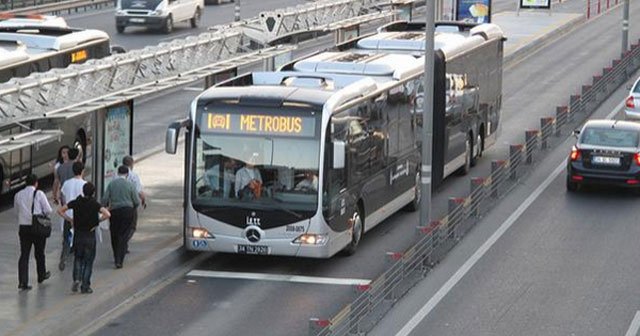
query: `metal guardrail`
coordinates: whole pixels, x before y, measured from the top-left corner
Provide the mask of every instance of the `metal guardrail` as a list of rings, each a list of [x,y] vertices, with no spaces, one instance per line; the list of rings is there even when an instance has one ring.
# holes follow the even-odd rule
[[[243,22],[214,27],[213,31],[141,49],[96,60],[91,60],[84,64],[73,65],[65,69],[55,69],[45,73],[35,73],[25,78],[15,78],[5,83],[0,84],[0,125],[30,118],[37,118],[59,112],[69,107],[111,96],[116,92],[124,94],[138,86],[156,82],[171,83],[179,86],[180,81],[171,80],[184,73],[235,57],[246,52],[249,38],[245,33],[248,24],[258,22],[258,18]],[[340,26],[327,22],[331,16],[327,14],[327,8],[336,8],[329,5],[344,6],[345,0],[326,0],[308,4],[305,8],[297,7],[283,11],[265,12],[262,16],[280,15],[285,22],[289,16],[302,17],[296,11],[304,11],[306,16],[310,17],[316,14],[324,19],[312,22],[333,27]],[[381,15],[359,14],[362,20],[377,20],[394,11],[390,8]],[[356,0],[350,2],[371,5],[382,0]],[[303,31],[309,28],[295,25],[286,29]],[[166,86],[158,86],[158,90],[166,89]],[[285,34],[285,29],[280,29],[279,33]],[[351,23],[355,18],[347,18]]]
[[[426,227],[416,227],[421,237],[417,243],[404,252],[387,252],[386,257],[389,266],[386,271],[369,284],[354,286],[355,298],[330,319],[312,318],[308,320],[309,335],[361,335],[371,330],[390,308],[417,283],[427,276],[430,272],[480,219],[502,198],[517,185],[520,178],[534,168],[536,156],[541,160],[548,149],[564,141],[569,133],[579,125],[605,101],[615,90],[640,68],[640,40],[619,60],[614,60],[611,67],[604,68],[602,74],[593,77],[592,84],[583,86],[580,95],[571,95],[569,106],[557,106],[555,116],[540,118],[540,129],[526,130],[524,143],[510,145],[508,154],[505,159],[491,161],[491,174],[486,177],[475,177],[470,179],[470,193],[465,197],[449,197],[447,213],[439,220],[433,221]]]
[[[57,15],[65,13],[70,14],[73,12],[77,12],[81,9],[85,10],[92,9],[99,9],[105,7],[110,7],[115,6],[115,0],[65,0],[67,1],[27,0],[22,1],[14,0],[9,0],[3,3],[4,9],[11,13],[18,14],[27,14],[31,13],[44,14],[50,14]]]

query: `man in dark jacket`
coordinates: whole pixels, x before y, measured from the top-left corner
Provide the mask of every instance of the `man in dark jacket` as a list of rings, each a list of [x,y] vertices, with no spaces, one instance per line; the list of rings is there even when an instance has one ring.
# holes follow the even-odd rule
[[[129,169],[125,166],[118,167],[118,177],[111,181],[108,185],[102,200],[104,205],[108,207],[111,213],[110,225],[111,241],[115,264],[115,268],[122,268],[125,254],[128,248],[127,244],[127,240],[134,217],[134,209],[138,207],[140,203],[139,197],[134,185],[127,179]]]

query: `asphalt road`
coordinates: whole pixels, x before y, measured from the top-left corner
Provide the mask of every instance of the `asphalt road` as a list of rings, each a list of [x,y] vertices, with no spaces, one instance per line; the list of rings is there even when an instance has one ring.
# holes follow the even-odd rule
[[[307,322],[310,317],[331,317],[353,296],[350,286],[331,284],[306,284],[283,281],[245,280],[221,278],[219,273],[217,277],[184,276],[139,303],[98,331],[97,335],[143,334],[172,335],[176,334],[191,335],[269,334],[276,335],[307,334]],[[569,96],[577,92],[581,84],[585,83],[618,55],[620,46],[619,19],[621,15],[619,10],[591,21],[505,71],[503,86],[504,97],[503,120],[503,133],[498,144],[489,150],[481,162],[472,172],[473,176],[488,176],[490,160],[504,158],[508,143],[522,143],[525,129],[539,127],[539,117],[553,115],[556,105],[566,104]],[[226,271],[236,274],[243,272],[289,276],[300,275],[312,277],[371,280],[385,269],[383,258],[386,251],[404,251],[416,238],[417,214],[400,212],[367,234],[357,254],[348,258],[339,256],[329,260],[306,260],[286,258],[260,258],[229,255],[214,255],[195,269],[205,271]],[[438,217],[445,212],[448,197],[467,194],[469,181],[465,178],[450,178],[434,197],[434,217]],[[571,205],[576,209],[588,209],[603,201],[598,198],[590,201],[588,196],[576,196]],[[537,240],[543,242],[556,241],[555,249],[564,249],[552,230],[539,230]],[[557,250],[540,248],[534,251],[540,255],[535,261],[541,263],[554,258]],[[591,231],[581,231],[579,238],[595,243],[602,228]],[[173,104],[169,96],[163,102],[150,102],[159,110],[166,110]],[[551,221],[552,211],[541,208],[535,214]],[[632,26],[630,36],[637,38],[640,32],[639,27]],[[626,206],[618,208],[616,218],[623,218]],[[495,267],[509,271],[498,265],[487,265],[487,277]],[[632,18],[640,17],[639,8],[632,8]],[[550,196],[549,204],[563,204]],[[612,243],[610,255],[620,246]],[[458,297],[459,310],[465,308]],[[185,104],[176,111],[185,111]],[[511,247],[517,251],[516,240]],[[583,257],[576,252],[571,257]],[[627,218],[635,215],[627,212]],[[549,280],[549,286],[557,283]],[[468,291],[473,292],[473,287],[469,286]]]

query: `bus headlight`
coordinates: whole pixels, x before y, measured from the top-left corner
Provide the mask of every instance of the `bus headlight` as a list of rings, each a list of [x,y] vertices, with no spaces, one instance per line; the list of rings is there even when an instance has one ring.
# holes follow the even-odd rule
[[[296,238],[296,239],[292,242],[296,244],[311,245],[324,245],[327,241],[327,235],[315,234],[303,234]]]
[[[215,237],[205,229],[199,228],[193,228],[192,231],[192,236],[193,238],[204,239],[210,239]]]

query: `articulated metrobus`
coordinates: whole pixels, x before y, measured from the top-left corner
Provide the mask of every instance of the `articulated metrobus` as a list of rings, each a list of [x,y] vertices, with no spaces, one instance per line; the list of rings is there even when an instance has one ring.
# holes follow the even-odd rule
[[[457,22],[437,22],[434,40],[435,47],[434,56],[433,156],[432,187],[438,187],[446,177],[455,172],[466,174],[482,155],[483,151],[495,143],[500,129],[500,122],[502,95],[502,67],[504,34],[498,26],[491,24],[473,24]],[[414,22],[398,21],[379,28],[377,33],[366,35],[337,46],[334,50],[361,55],[357,63],[377,63],[374,55],[391,53],[412,55],[417,58],[424,57],[424,23]],[[330,71],[344,73],[349,72],[350,65],[339,59],[332,53],[323,53],[286,65],[283,69],[322,72]],[[418,109],[418,114],[422,112],[423,83],[420,82],[416,104]]]
[[[34,72],[45,72],[53,68],[65,68],[71,64],[82,63],[89,59],[102,58],[111,55],[110,39],[107,33],[99,30],[89,29],[71,28],[65,25],[64,21],[60,22],[36,15],[11,19],[6,18],[6,15],[0,15],[0,84],[16,77],[25,77]]]
[[[400,209],[416,210],[419,204],[421,111],[420,98],[424,59],[408,53],[374,53],[345,51],[320,54],[294,62],[284,71],[253,73],[237,77],[207,90],[193,101],[188,119],[171,124],[167,131],[167,152],[176,153],[179,129],[185,128],[185,195],[184,236],[186,249],[230,253],[327,258],[339,252],[354,253],[364,233]],[[458,89],[466,88],[461,77]]]

